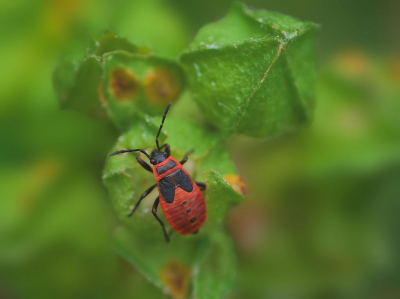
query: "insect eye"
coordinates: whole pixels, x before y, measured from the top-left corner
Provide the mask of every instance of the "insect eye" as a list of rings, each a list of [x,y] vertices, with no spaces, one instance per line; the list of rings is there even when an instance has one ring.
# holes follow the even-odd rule
[[[164,156],[167,157],[167,153],[165,151]]]
[[[152,163],[153,165],[154,161],[153,158],[152,160],[151,158],[150,163]]]

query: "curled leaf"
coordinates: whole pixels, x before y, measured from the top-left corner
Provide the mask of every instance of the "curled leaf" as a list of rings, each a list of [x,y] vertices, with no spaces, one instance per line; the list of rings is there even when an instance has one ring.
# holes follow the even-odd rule
[[[109,84],[103,84],[101,89],[105,108],[109,116],[122,131],[127,129],[138,120],[138,111],[144,112],[151,115],[162,114],[165,110],[167,104],[176,100],[184,88],[184,80],[183,73],[179,65],[174,61],[154,56],[144,56],[121,51],[115,51],[103,55],[104,67],[104,82],[109,82]]]
[[[206,181],[207,185],[206,197],[208,217],[205,224],[196,235],[182,236],[176,233],[168,226],[166,230],[170,233],[171,242],[167,244],[164,239],[161,227],[151,212],[153,203],[158,194],[156,190],[152,192],[144,199],[132,217],[127,217],[132,208],[146,189],[155,183],[154,176],[142,168],[137,162],[134,154],[122,154],[110,157],[106,161],[103,178],[103,182],[108,190],[112,205],[122,225],[116,232],[114,238],[114,245],[119,254],[132,263],[150,280],[166,292],[178,298],[184,298],[188,292],[189,284],[188,271],[193,272],[195,263],[199,268],[204,261],[210,258],[225,259],[219,256],[225,252],[217,250],[215,256],[204,258],[199,262],[199,251],[203,246],[203,242],[208,242],[208,236],[221,228],[225,214],[229,207],[240,202],[243,198],[226,183],[222,176],[236,171],[229,155],[219,143],[218,136],[208,131],[189,120],[170,115],[166,121],[160,139],[161,144],[167,142],[171,145],[172,156],[180,160],[189,150],[194,149],[184,167],[195,180]],[[141,148],[150,153],[155,147],[155,137],[161,119],[145,117],[119,138],[113,150]],[[158,215],[167,226],[167,223],[160,207],[159,206]],[[214,284],[225,283],[223,275],[221,280],[216,278]],[[219,246],[234,246],[230,242]],[[143,160],[147,161],[146,156],[140,155]],[[201,256],[209,254],[206,250]]]
[[[67,60],[62,61],[56,68],[53,73],[53,84],[58,100],[59,104],[62,109],[73,109],[97,118],[105,118],[106,114],[101,105],[97,91],[99,85],[100,85],[102,73],[102,68],[100,59],[96,55],[91,55],[87,57],[79,64],[73,61]]]
[[[97,38],[90,46],[85,58],[81,61],[66,60],[59,64],[53,74],[53,84],[61,107],[77,110],[91,116],[111,119],[119,129],[126,130],[139,119],[138,114],[145,113],[152,115],[162,114],[169,102],[177,100],[184,87],[185,81],[180,65],[174,60],[159,57],[151,53],[148,48],[135,45],[109,30]]]
[[[207,221],[205,225],[205,229],[213,229],[221,226],[225,218],[225,215],[229,208],[240,203],[244,199],[243,195],[236,192],[224,179],[217,171],[213,170],[205,174],[207,189],[206,203],[207,207],[208,215]]]
[[[221,210],[215,213],[215,217],[224,218],[225,205],[230,205],[231,201],[238,202],[243,198],[228,185],[221,175],[234,174],[236,171],[234,165],[229,155],[218,142],[218,136],[200,127],[191,121],[183,118],[177,118],[172,115],[167,119],[160,137],[160,143],[170,143],[172,156],[179,160],[183,158],[185,154],[194,149],[184,167],[195,180],[202,181],[206,180],[208,185],[207,192],[207,197],[214,198],[214,203],[210,203],[212,211],[214,204]],[[129,225],[132,221],[127,215],[142,193],[155,182],[153,175],[143,169],[137,161],[135,153],[125,154],[108,157],[104,171],[103,180],[108,190],[114,208],[122,223]],[[151,118],[141,118],[141,121],[121,136],[112,151],[127,149],[140,148],[150,153],[155,147],[155,137],[160,122]],[[151,207],[152,201],[147,204],[145,200],[137,211],[138,215],[145,211],[150,221],[154,222],[153,215],[148,214]],[[218,223],[213,217],[208,217],[211,223]],[[140,158],[148,162],[147,158],[141,153]]]
[[[201,29],[193,42],[180,58],[185,67],[193,96],[207,119],[228,135],[235,132],[258,138],[266,138],[296,129],[310,120],[314,98],[315,64],[314,42],[317,30],[316,24],[309,22],[302,22],[297,19],[264,10],[252,11],[240,4],[235,3],[225,18],[218,22],[206,25]]]

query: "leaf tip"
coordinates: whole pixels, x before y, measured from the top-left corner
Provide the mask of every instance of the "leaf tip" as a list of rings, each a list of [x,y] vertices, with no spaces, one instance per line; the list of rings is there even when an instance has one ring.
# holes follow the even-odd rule
[[[242,195],[246,195],[248,191],[247,185],[243,179],[239,176],[236,174],[228,174],[223,177],[226,183],[228,183],[233,189],[233,190]]]

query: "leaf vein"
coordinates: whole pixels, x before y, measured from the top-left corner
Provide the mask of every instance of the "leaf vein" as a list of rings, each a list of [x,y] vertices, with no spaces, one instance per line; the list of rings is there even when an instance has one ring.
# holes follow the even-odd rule
[[[257,85],[253,90],[250,95],[245,101],[243,106],[239,110],[239,118],[236,124],[235,128],[238,128],[243,120],[246,111],[252,99],[261,86],[264,82],[268,75],[270,71],[281,54],[283,47],[282,43],[280,43],[279,46],[277,53],[272,61],[264,73],[263,76],[260,81]]]

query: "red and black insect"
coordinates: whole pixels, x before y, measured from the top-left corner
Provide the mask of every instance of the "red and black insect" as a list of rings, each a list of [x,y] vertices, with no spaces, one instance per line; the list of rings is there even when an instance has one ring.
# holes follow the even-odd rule
[[[194,181],[182,166],[188,159],[188,152],[180,162],[170,156],[170,148],[169,144],[165,144],[160,147],[158,139],[167,114],[172,103],[167,106],[156,139],[157,150],[153,151],[150,156],[142,149],[132,149],[116,151],[107,156],[138,151],[146,155],[153,167],[138,157],[136,159],[141,166],[148,171],[153,173],[157,182],[146,190],[142,195],[131,211],[128,216],[133,214],[143,199],[157,186],[159,191],[159,195],[153,204],[152,213],[161,225],[165,237],[168,243],[169,239],[163,223],[157,215],[157,209],[160,202],[164,213],[168,222],[175,231],[182,235],[195,234],[205,222],[206,218],[206,208],[204,198],[200,190],[206,187],[205,183]],[[161,150],[165,148],[164,152]]]

